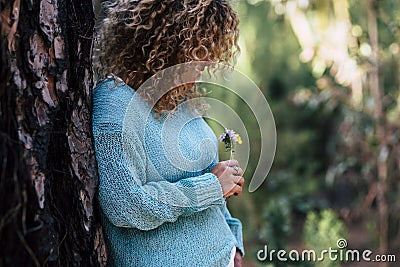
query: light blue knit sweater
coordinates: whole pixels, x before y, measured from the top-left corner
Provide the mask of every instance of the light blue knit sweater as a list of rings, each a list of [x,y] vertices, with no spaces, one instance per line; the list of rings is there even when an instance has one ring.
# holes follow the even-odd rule
[[[215,135],[202,118],[189,112],[185,105],[181,105],[173,114],[156,119],[149,107],[130,87],[122,83],[115,85],[113,78],[98,83],[93,94],[93,130],[100,181],[98,193],[111,266],[168,267],[190,266],[197,267],[224,267],[228,264],[231,248],[236,245],[243,254],[242,229],[240,221],[231,217],[222,194],[222,190],[217,178],[209,171],[218,163],[217,144]]]

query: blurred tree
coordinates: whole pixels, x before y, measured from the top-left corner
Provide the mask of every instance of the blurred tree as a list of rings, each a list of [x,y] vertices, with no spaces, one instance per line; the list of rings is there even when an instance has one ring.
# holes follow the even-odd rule
[[[399,144],[400,78],[399,72],[400,50],[400,17],[397,0],[367,1],[342,0],[248,0],[240,3],[239,12],[241,19],[241,40],[242,52],[238,67],[251,77],[263,91],[269,102],[276,120],[278,143],[275,160],[266,183],[247,199],[233,199],[232,209],[237,210],[245,225],[245,239],[250,249],[277,239],[280,247],[288,243],[298,242],[295,236],[309,211],[334,207],[342,219],[360,223],[360,219],[373,220],[367,225],[379,225],[380,252],[398,251],[400,247],[400,232],[398,226],[400,222],[399,190],[400,186],[400,148]],[[251,159],[246,174],[250,177],[255,164]],[[259,138],[251,138],[253,148],[258,146]],[[276,204],[284,199],[285,209]],[[377,221],[368,214],[379,214]],[[291,238],[287,238],[287,233],[294,233]],[[272,226],[279,228],[270,232]],[[258,127],[254,123],[250,130]],[[281,223],[274,222],[280,217]],[[251,154],[257,156],[256,149]],[[375,244],[365,244],[372,248]],[[275,235],[281,233],[281,238]]]
[[[387,227],[388,214],[387,191],[389,181],[388,174],[388,156],[392,148],[389,142],[389,131],[393,127],[392,122],[388,121],[386,116],[387,108],[384,103],[385,97],[385,93],[379,78],[380,67],[384,62],[379,57],[380,51],[385,49],[383,42],[379,42],[378,33],[378,22],[377,14],[378,10],[383,13],[386,11],[379,7],[377,1],[370,1],[367,7],[368,15],[367,28],[368,38],[361,43],[357,42],[356,37],[363,28],[357,25],[353,26],[352,22],[349,15],[349,3],[346,1],[332,1],[333,10],[328,8],[325,12],[319,11],[321,19],[328,17],[332,18],[329,26],[337,28],[338,33],[340,29],[345,35],[337,37],[331,29],[323,29],[325,34],[330,34],[335,40],[340,38],[342,45],[336,45],[334,49],[325,49],[332,52],[322,55],[323,45],[316,45],[317,55],[310,59],[315,63],[316,57],[322,59],[321,63],[326,67],[330,67],[330,73],[337,83],[351,89],[352,95],[352,101],[343,101],[349,108],[356,109],[373,118],[370,122],[374,130],[377,148],[372,154],[370,161],[375,161],[374,165],[377,171],[377,178],[373,186],[376,190],[376,197],[378,204],[378,209],[380,214],[381,244],[381,253],[387,252]],[[359,55],[354,56],[347,52],[357,48],[360,50]],[[321,29],[316,29],[313,34],[318,39],[323,39],[318,36],[322,35]],[[352,72],[346,71],[351,65],[355,71],[356,75]],[[337,91],[336,86],[329,86],[331,91]],[[329,43],[332,38],[319,42],[323,43]],[[299,25],[293,26],[300,33]],[[298,38],[303,38],[299,33]],[[363,55],[368,61],[363,60]],[[363,88],[369,88],[369,92]],[[366,104],[370,106],[364,109]],[[364,128],[367,125],[359,125]],[[354,64],[358,62],[363,64]]]
[[[278,141],[275,159],[271,171],[265,184],[250,196],[246,194],[239,199],[231,199],[232,211],[238,213],[244,224],[245,236],[249,250],[256,249],[261,245],[267,243],[272,249],[281,249],[294,240],[293,236],[301,229],[301,221],[295,215],[305,217],[308,211],[318,208],[324,208],[328,205],[323,193],[326,189],[324,178],[328,163],[327,148],[330,142],[331,130],[335,124],[336,116],[330,111],[318,106],[307,109],[295,105],[292,96],[297,89],[312,87],[315,83],[315,79],[309,70],[308,66],[298,60],[298,54],[300,47],[290,28],[282,16],[275,13],[273,6],[269,1],[248,1],[241,4],[239,14],[241,18],[242,45],[242,54],[238,66],[256,82],[268,100],[275,118]],[[258,150],[260,137],[256,131],[257,127],[256,121],[252,120],[251,115],[240,104],[240,114],[247,118],[245,122],[249,124],[249,134],[251,145],[250,161],[244,177],[250,177],[257,161]]]
[[[338,179],[348,171],[359,165],[359,170],[354,173],[356,183],[366,178],[368,186],[367,190],[363,192],[364,196],[361,209],[352,209],[354,215],[360,210],[364,211],[376,202],[379,216],[380,253],[389,253],[389,223],[398,224],[398,206],[391,204],[398,202],[398,188],[389,189],[399,178],[398,153],[393,151],[398,148],[399,132],[399,116],[392,111],[398,109],[400,105],[399,101],[398,78],[390,80],[393,70],[383,72],[383,66],[392,65],[395,69],[398,77],[398,57],[386,56],[391,53],[395,55],[399,53],[398,43],[399,31],[399,14],[394,12],[396,1],[382,1],[370,0],[366,6],[357,1],[340,0],[326,1],[274,1],[275,7],[283,10],[302,48],[299,59],[309,63],[319,91],[306,90],[307,94],[299,90],[294,99],[303,103],[319,103],[326,107],[332,98],[340,102],[343,119],[339,126],[337,147],[343,146],[334,157],[336,173],[332,177]],[[355,159],[351,165],[347,165],[346,170],[337,171],[344,162],[350,162],[349,159]],[[354,116],[365,119],[347,121]],[[388,266],[387,262],[380,266]]]

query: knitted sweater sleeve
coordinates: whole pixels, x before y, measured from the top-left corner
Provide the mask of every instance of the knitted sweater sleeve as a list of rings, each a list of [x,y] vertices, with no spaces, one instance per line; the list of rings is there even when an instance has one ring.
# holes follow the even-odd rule
[[[129,134],[129,144],[122,143],[122,128],[106,118],[118,116],[118,111],[125,104],[117,101],[127,97],[119,94],[114,100],[106,101],[94,100],[94,123],[93,130],[95,145],[95,150],[100,179],[98,195],[101,208],[110,222],[119,227],[130,227],[142,230],[149,230],[154,229],[166,222],[174,222],[181,216],[187,216],[213,206],[222,206],[225,202],[220,184],[216,176],[209,172],[199,176],[184,178],[176,182],[169,182],[158,177],[148,177],[151,173],[156,174],[156,172],[149,172],[147,158],[139,137],[133,132]],[[101,92],[96,95],[100,97]]]
[[[144,177],[138,177],[145,174],[145,163],[139,153],[134,159],[134,168],[128,168],[124,158],[121,143],[121,133],[117,131],[105,131],[95,134],[95,148],[100,178],[99,193],[98,192],[100,205],[107,218],[115,225],[121,227],[133,227],[142,230],[148,230],[156,228],[165,222],[173,222],[177,220],[179,216],[186,215],[203,210],[214,205],[222,205],[224,201],[221,188],[218,180],[215,175],[209,173],[199,176],[182,179],[175,183],[171,183],[164,180],[142,183]]]
[[[242,225],[239,219],[232,217],[229,211],[227,206],[225,204],[225,217],[226,221],[230,228],[232,232],[236,239],[236,246],[240,251],[242,255],[243,257],[244,255],[244,249],[242,233]]]

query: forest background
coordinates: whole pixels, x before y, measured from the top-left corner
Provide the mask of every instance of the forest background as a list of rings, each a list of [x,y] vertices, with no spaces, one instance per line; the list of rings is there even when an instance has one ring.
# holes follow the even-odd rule
[[[400,173],[399,118],[400,104],[399,75],[400,7],[397,1],[314,0],[280,1],[249,0],[237,2],[241,24],[241,43],[242,51],[237,68],[254,80],[264,93],[274,114],[277,130],[277,149],[274,163],[266,181],[258,190],[231,201],[231,211],[243,221],[245,242],[248,253],[245,266],[313,266],[308,263],[281,262],[277,259],[270,265],[257,259],[256,252],[268,244],[268,249],[302,250],[314,249],[318,252],[329,247],[336,248],[338,238],[346,238],[348,249],[370,249],[376,253],[400,255],[400,218],[399,205]],[[314,266],[400,266],[397,259],[397,263],[335,262],[319,262]],[[237,112],[246,112],[241,101],[231,96],[232,106],[237,105]],[[254,170],[257,159],[250,156],[248,175]],[[257,132],[250,139],[255,145],[260,141]],[[251,155],[259,153],[256,148]],[[250,123],[249,129],[256,127]]]

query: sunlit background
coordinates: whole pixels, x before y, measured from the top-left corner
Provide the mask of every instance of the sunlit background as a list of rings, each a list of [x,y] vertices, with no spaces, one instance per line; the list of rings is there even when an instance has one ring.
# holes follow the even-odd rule
[[[228,202],[232,213],[243,222],[246,255],[243,266],[400,266],[400,204],[399,200],[400,178],[399,114],[400,110],[399,77],[400,3],[396,0],[369,1],[365,0],[245,0],[232,2],[238,11],[241,21],[241,53],[236,68],[249,76],[262,90],[270,105],[275,118],[278,139],[276,155],[271,171],[263,185],[254,193],[245,192],[240,198],[230,198]],[[326,261],[317,263],[307,262],[281,262],[275,259],[271,262],[257,260],[257,252],[266,245],[271,249],[299,250],[310,249],[321,251],[330,247],[335,248],[338,238],[346,238],[349,249],[370,249],[375,254],[396,254],[397,263],[378,263]],[[250,118],[247,127],[252,147],[250,160],[246,173],[249,182],[257,160],[259,137],[257,127]],[[251,115],[243,103],[231,96],[224,97],[239,113]]]

